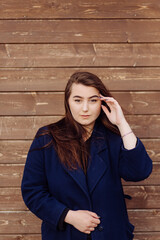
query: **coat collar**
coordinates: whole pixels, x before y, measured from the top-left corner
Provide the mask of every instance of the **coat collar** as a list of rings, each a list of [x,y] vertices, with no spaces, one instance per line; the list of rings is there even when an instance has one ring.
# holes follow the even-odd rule
[[[93,130],[91,138],[90,153],[90,157],[91,161],[89,161],[89,166],[87,172],[87,178],[85,175],[82,169],[80,167],[76,170],[72,170],[66,169],[69,174],[74,180],[77,184],[82,190],[89,199],[91,197],[89,196],[92,192],[101,178],[104,174],[108,168],[108,150],[106,138],[106,129],[102,124],[96,123]],[[88,185],[87,187],[87,183],[88,181]]]
[[[108,147],[106,139],[106,129],[102,124],[96,123],[92,134],[92,139],[90,149],[91,162],[90,163],[87,171],[88,187],[90,193],[90,195],[98,183],[101,178],[104,174],[108,168]]]

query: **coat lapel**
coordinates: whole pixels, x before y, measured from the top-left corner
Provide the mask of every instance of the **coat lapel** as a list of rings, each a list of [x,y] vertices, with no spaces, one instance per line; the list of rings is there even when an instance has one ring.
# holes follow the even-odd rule
[[[88,168],[87,172],[88,186],[90,195],[98,183],[99,181],[107,170],[108,168],[108,150],[107,143],[106,141],[104,131],[106,130],[102,127],[100,128],[96,127],[93,133],[90,151],[91,157],[91,161]]]
[[[108,168],[107,165],[107,161],[108,151],[107,144],[105,138],[104,131],[105,129],[101,126],[100,130],[96,125],[93,131],[91,140],[90,153],[91,161],[89,162],[89,166],[87,172],[87,181],[86,182],[86,177],[82,169],[80,167],[76,170],[70,170],[65,168],[65,171],[67,171],[69,175],[70,175],[80,188],[81,188],[88,198],[90,198],[90,196],[89,196],[97,184]],[[103,155],[104,157],[106,159],[103,159]],[[87,182],[88,180],[88,185],[87,187]]]
[[[75,170],[70,170],[65,168],[65,169],[77,184],[88,197],[89,197],[89,195],[87,186],[86,181],[86,177],[82,169],[80,168],[79,168]]]

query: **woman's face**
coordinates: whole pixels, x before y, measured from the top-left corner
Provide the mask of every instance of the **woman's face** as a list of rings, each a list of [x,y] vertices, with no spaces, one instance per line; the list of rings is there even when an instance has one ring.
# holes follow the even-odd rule
[[[86,86],[82,84],[75,84],[75,82],[72,86],[71,91],[71,93],[68,101],[69,103],[70,110],[74,119],[79,123],[85,127],[87,129],[92,129],[94,126],[95,121],[98,117],[101,111],[101,102],[99,98],[100,93],[99,92],[96,88],[88,86]]]

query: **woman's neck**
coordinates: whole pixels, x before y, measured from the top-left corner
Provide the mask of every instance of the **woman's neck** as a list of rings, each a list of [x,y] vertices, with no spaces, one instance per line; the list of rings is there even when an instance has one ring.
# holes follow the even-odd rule
[[[89,139],[92,134],[93,130],[93,128],[86,128],[88,127],[85,128],[86,132],[85,136],[83,138],[84,142],[88,140],[86,139]]]

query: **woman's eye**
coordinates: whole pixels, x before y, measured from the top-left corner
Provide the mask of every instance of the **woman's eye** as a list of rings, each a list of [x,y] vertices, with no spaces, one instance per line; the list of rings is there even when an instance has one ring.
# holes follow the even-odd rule
[[[98,99],[91,99],[91,103],[92,101],[93,103],[98,101],[96,100]]]
[[[74,101],[79,103],[80,101],[80,99],[74,99],[76,100]]]

